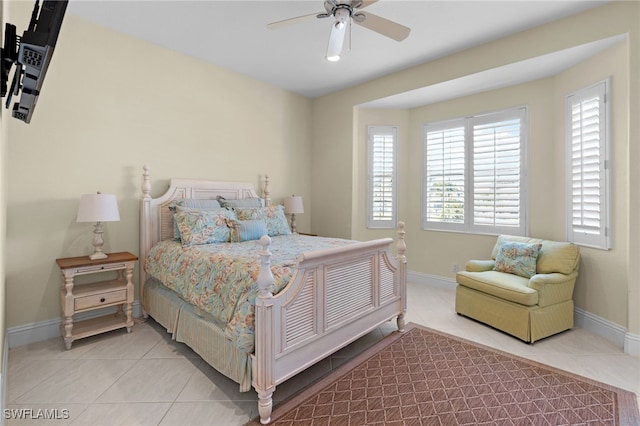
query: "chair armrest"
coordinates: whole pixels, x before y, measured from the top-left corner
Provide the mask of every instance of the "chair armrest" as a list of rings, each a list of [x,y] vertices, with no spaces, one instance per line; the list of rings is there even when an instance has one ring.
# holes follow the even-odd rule
[[[578,273],[574,271],[567,275],[559,273],[541,274],[537,274],[531,277],[528,286],[538,292],[538,305],[542,307],[551,305],[572,299],[573,295],[574,286]]]
[[[465,270],[469,272],[480,272],[489,271],[493,269],[495,264],[495,260],[469,260],[465,265]]]

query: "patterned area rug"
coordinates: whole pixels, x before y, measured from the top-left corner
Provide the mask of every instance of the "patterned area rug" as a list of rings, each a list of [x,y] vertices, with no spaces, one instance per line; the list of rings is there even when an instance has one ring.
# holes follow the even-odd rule
[[[634,393],[620,389],[465,340],[414,324],[409,324],[405,333],[394,333],[289,400],[275,407],[272,419],[272,425],[561,425],[640,425],[637,401]]]

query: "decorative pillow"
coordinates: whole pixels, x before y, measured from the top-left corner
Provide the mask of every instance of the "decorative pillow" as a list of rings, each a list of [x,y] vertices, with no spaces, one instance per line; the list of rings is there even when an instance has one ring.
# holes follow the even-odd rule
[[[536,274],[536,263],[542,244],[537,242],[532,244],[516,242],[505,242],[500,247],[495,260],[495,265],[493,270],[518,275],[527,278],[529,278]]]
[[[280,205],[273,205],[273,206],[257,208],[241,208],[235,209],[239,220],[264,220],[266,224],[267,230],[269,236],[290,235],[291,233],[284,211],[284,206]]]
[[[180,242],[181,238],[180,233],[175,216],[177,212],[188,211],[218,210],[225,210],[219,204],[216,200],[201,200],[204,201],[215,201],[215,203],[205,203],[201,204],[205,207],[194,208],[196,207],[187,207],[183,205],[185,200],[181,200],[171,204],[168,208],[173,212],[174,230],[174,239]],[[197,201],[202,201],[200,200],[194,200]]]
[[[264,235],[268,235],[266,223],[264,220],[235,220],[229,222],[231,230],[231,242],[240,242],[259,239]]]
[[[194,245],[217,243],[230,241],[230,231],[226,221],[235,219],[235,215],[233,211],[223,209],[215,210],[192,210],[188,209],[175,214],[174,219],[179,230],[183,247]]]
[[[229,200],[225,199],[224,197],[218,196],[217,200],[222,207],[229,208],[258,208],[262,207],[262,199],[258,198],[249,198]]]

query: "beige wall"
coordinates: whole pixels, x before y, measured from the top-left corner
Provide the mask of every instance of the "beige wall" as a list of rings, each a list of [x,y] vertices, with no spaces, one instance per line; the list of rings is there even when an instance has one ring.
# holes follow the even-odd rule
[[[639,162],[640,133],[637,123],[628,117],[638,117],[640,35],[640,4],[635,2],[615,2],[605,6],[375,80],[365,84],[314,100],[314,152],[331,152],[331,158],[340,157],[341,168],[327,168],[329,159],[320,155],[313,160],[312,190],[314,211],[311,228],[316,232],[348,237],[367,238],[376,236],[381,231],[367,231],[364,198],[358,188],[366,177],[366,157],[362,157],[366,136],[362,133],[368,124],[406,124],[409,139],[400,141],[408,156],[407,171],[400,176],[400,219],[406,222],[409,269],[420,273],[453,279],[452,264],[463,265],[467,259],[485,257],[495,242],[494,236],[422,231],[420,218],[422,158],[421,128],[424,122],[523,105],[529,106],[530,126],[529,164],[530,168],[530,234],[542,238],[565,239],[564,203],[564,168],[563,96],[582,86],[614,74],[615,119],[613,123],[615,172],[614,177],[614,248],[610,251],[585,249],[581,276],[576,287],[576,306],[628,329],[631,333],[640,334],[638,293],[640,288],[638,236],[639,218],[632,206],[638,206],[639,185],[637,167],[630,166]],[[628,41],[587,62],[554,77],[517,86],[410,110],[408,119],[403,111],[352,110],[359,104],[507,64],[620,34],[628,34]],[[339,186],[352,194],[334,191]],[[548,200],[552,208],[537,201]]]
[[[158,196],[167,188],[169,177],[248,181],[260,186],[265,172],[271,177],[271,197],[276,202],[293,193],[304,196],[306,213],[298,216],[298,229],[310,231],[311,102],[304,97],[105,29],[67,14],[33,119],[28,125],[14,119],[5,119],[8,135],[8,208],[7,257],[7,327],[59,318],[60,312],[59,292],[60,274],[55,263],[55,258],[90,254],[92,224],[74,222],[80,194],[98,191],[117,194],[122,221],[105,224],[105,251],[129,251],[138,254],[139,200],[142,166],[148,163],[151,168],[152,196]],[[27,22],[33,5],[29,2],[10,2],[12,22]]]

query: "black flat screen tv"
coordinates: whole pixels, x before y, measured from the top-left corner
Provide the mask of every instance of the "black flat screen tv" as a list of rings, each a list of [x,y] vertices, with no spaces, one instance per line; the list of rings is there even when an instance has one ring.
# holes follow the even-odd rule
[[[5,23],[5,34],[1,65],[2,69],[0,73],[2,97],[7,97],[5,105],[8,109],[14,96],[20,96],[19,100],[13,104],[12,113],[13,117],[26,123],[30,122],[53,54],[67,6],[69,0],[45,0],[39,8],[39,0],[36,0],[34,8],[28,28],[21,37],[17,35],[15,25]],[[12,67],[15,68],[11,85],[8,87],[9,75]]]

